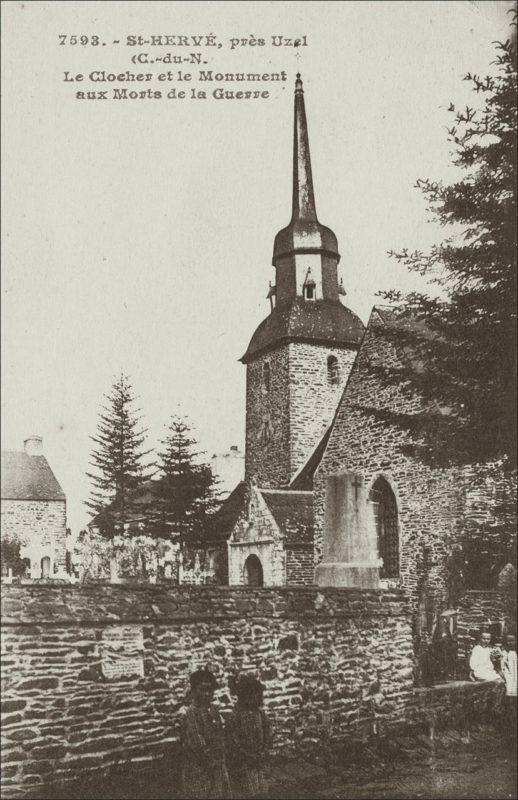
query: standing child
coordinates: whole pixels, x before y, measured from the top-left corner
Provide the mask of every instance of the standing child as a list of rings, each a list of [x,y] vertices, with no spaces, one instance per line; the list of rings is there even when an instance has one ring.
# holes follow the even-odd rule
[[[244,676],[239,680],[236,688],[237,696],[237,704],[227,719],[225,728],[227,747],[227,756],[234,797],[239,798],[256,797],[267,794],[268,788],[265,771],[266,761],[271,744],[271,731],[269,721],[262,707],[263,699],[263,685],[253,676]]]
[[[190,675],[191,703],[183,721],[181,741],[183,762],[182,767],[183,791],[182,797],[203,800],[208,798],[220,800],[231,797],[229,780],[225,762],[224,735],[222,723],[219,713],[212,703],[216,682],[213,674],[208,669],[199,669]]]
[[[502,660],[502,673],[505,681],[506,689],[506,702],[509,720],[511,724],[511,736],[516,737],[517,709],[517,693],[518,671],[516,644],[516,637],[513,635],[508,635],[506,641],[507,647]]]

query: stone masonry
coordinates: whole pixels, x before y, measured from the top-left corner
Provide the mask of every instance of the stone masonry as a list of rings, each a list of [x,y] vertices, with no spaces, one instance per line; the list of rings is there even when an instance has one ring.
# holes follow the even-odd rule
[[[265,586],[281,586],[286,584],[286,556],[283,539],[275,522],[260,492],[252,487],[249,493],[249,497],[246,508],[238,520],[229,541],[229,584],[234,585],[244,585],[244,567],[246,559],[251,555],[256,555],[262,564]]]
[[[395,724],[404,718],[406,706],[412,702],[412,662],[411,625],[402,592],[394,591],[319,590],[315,588],[239,589],[224,587],[182,587],[93,585],[52,587],[41,585],[3,586],[2,641],[2,792],[4,797],[44,795],[45,786],[94,773],[144,757],[159,757],[176,743],[182,712],[185,707],[189,672],[207,664],[218,679],[217,702],[224,715],[230,708],[232,679],[240,672],[255,672],[265,685],[265,704],[274,726],[275,750],[287,757],[318,752],[330,738],[337,740],[371,730],[372,710],[367,696],[372,681],[379,677],[386,696],[396,705],[390,720]],[[122,624],[143,632],[144,677],[107,680],[101,670],[104,632]]]
[[[257,358],[247,366],[247,405],[246,478],[254,477],[260,486],[287,486],[300,468],[304,465],[331,423],[335,411],[356,354],[356,350],[294,342]],[[336,357],[338,364],[338,383],[331,383],[328,378],[327,360],[330,355]],[[266,391],[263,382],[263,369],[266,362],[270,365],[270,390]],[[271,436],[269,440],[260,437],[267,419],[271,426]]]
[[[29,546],[34,550],[41,551],[42,555],[53,554],[53,561],[55,568],[65,569],[66,553],[66,505],[64,501],[24,500],[3,499],[1,506],[1,522],[2,536],[17,541],[23,546]]]
[[[376,314],[375,310],[350,377],[348,385],[339,407],[325,453],[315,476],[315,560],[317,564],[321,561],[326,476],[348,471],[362,476],[368,491],[378,476],[387,480],[396,497],[398,513],[398,528],[400,545],[399,584],[407,591],[414,609],[419,605],[421,591],[425,590],[434,606],[444,608],[448,595],[446,562],[453,545],[461,541],[475,529],[486,537],[501,536],[503,527],[511,534],[514,519],[502,497],[513,497],[514,476],[506,473],[497,465],[472,465],[468,467],[432,467],[411,454],[414,441],[409,433],[369,411],[412,413],[420,409],[420,399],[406,395],[396,386],[383,386],[368,365],[397,359],[393,346],[376,335]]]

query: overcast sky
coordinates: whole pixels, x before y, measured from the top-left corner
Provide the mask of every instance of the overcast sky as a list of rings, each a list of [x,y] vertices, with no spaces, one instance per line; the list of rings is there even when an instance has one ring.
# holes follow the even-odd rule
[[[495,52],[491,41],[508,37],[507,2],[7,2],[3,9],[3,338],[2,447],[21,449],[24,436],[35,432],[43,436],[45,453],[67,495],[69,523],[75,533],[89,518],[83,503],[90,489],[85,475],[100,402],[121,368],[131,377],[154,446],[171,414],[181,409],[189,417],[208,456],[245,442],[245,368],[239,361],[254,330],[268,312],[267,287],[274,274],[271,260],[274,236],[290,219],[293,94],[295,74],[300,68],[304,82],[317,208],[320,221],[333,229],[338,239],[347,304],[366,322],[378,289],[415,287],[405,270],[387,257],[389,248],[425,247],[440,237],[414,184],[417,177],[451,178],[446,130],[450,99],[461,105],[476,99],[462,77],[468,70],[486,74]],[[288,81],[260,86],[271,93],[269,100],[201,100],[77,101],[73,94],[79,87],[63,82],[64,71],[88,73],[93,69],[145,71],[156,67],[132,66],[129,56],[151,49],[110,45],[130,34],[212,34],[224,45],[207,55],[214,71],[287,71]],[[226,47],[229,38],[307,35],[307,47]],[[58,35],[98,35],[109,43],[104,47],[58,45]],[[180,47],[161,48],[176,55]]]

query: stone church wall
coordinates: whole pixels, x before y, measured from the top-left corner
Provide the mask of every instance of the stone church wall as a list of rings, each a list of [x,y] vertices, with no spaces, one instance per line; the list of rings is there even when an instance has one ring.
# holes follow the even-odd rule
[[[286,554],[286,581],[288,585],[296,586],[297,585],[310,585],[314,583],[314,556],[313,547],[288,547]]]
[[[428,594],[437,598],[438,602],[445,596],[446,588],[443,575],[438,567],[446,556],[448,541],[454,533],[457,516],[456,509],[457,502],[454,472],[436,470],[416,462],[404,452],[404,445],[412,443],[410,435],[395,426],[362,412],[362,408],[389,409],[395,412],[410,412],[418,409],[419,405],[403,397],[396,387],[383,387],[378,380],[364,369],[364,363],[372,354],[369,346],[378,347],[369,330],[360,354],[353,368],[345,398],[338,411],[333,430],[315,479],[315,557],[318,564],[321,559],[326,475],[347,471],[362,474],[367,488],[381,475],[387,479],[397,499],[400,545],[400,576],[403,584],[417,605],[420,575],[419,564],[426,546],[431,566],[427,586]]]
[[[291,477],[305,464],[331,423],[356,355],[356,350],[339,348],[294,342],[289,345],[290,403],[290,435],[291,451],[290,455]],[[338,379],[336,385],[328,380],[327,358],[332,355],[337,359]]]
[[[464,541],[475,529],[487,538],[502,537],[502,528],[510,530],[514,527],[513,516],[509,511],[509,503],[501,498],[513,496],[514,477],[503,473],[498,465],[474,465],[468,468],[434,468],[411,456],[405,446],[414,444],[410,434],[381,418],[368,413],[363,413],[363,409],[401,413],[411,413],[420,410],[419,399],[406,397],[396,387],[383,385],[369,370],[367,362],[394,359],[394,353],[386,343],[381,344],[372,328],[367,331],[361,351],[353,368],[344,400],[341,405],[324,455],[315,477],[315,561],[321,563],[326,475],[347,471],[362,475],[368,488],[378,476],[384,476],[397,497],[400,549],[400,583],[409,594],[415,611],[424,592],[432,606],[444,608],[448,594],[448,578],[446,562],[454,544]]]
[[[255,477],[259,485],[265,488],[287,486],[297,471],[305,464],[330,424],[356,355],[356,350],[293,342],[258,358],[247,366],[246,478]],[[328,381],[327,359],[330,355],[336,357],[338,366],[338,382],[334,384]],[[270,390],[266,391],[263,381],[263,367],[266,362],[270,368]],[[265,425],[269,429],[264,440]]]
[[[288,484],[290,476],[289,415],[289,367],[288,350],[286,346],[259,357],[247,365],[245,479],[255,478],[261,487],[276,487]],[[268,363],[270,371],[270,386],[268,391],[263,382],[263,366]]]
[[[396,705],[388,723],[398,724],[412,700],[412,651],[410,619],[401,591],[318,590],[314,588],[240,589],[225,587],[93,586],[2,586],[2,788],[4,797],[42,795],[48,785],[100,773],[122,763],[127,771],[143,759],[161,757],[176,746],[181,715],[185,706],[189,671],[207,664],[218,679],[217,703],[225,715],[231,704],[231,683],[238,672],[257,672],[265,686],[265,703],[274,725],[275,751],[287,757],[315,753],[329,741],[359,735],[372,727],[372,711],[368,696],[370,683],[378,677],[387,698]],[[142,642],[129,656],[143,665],[143,676],[106,677],[106,643],[120,635],[123,626]]]
[[[54,564],[61,568],[65,569],[66,553],[66,503],[62,501],[49,501],[2,499],[1,504],[1,537],[18,541],[22,545],[34,545],[37,549],[41,549],[43,555],[48,550],[52,550],[54,557]]]

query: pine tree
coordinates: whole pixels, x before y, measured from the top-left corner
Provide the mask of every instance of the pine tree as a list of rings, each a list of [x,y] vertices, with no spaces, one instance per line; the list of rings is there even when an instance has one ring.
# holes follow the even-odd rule
[[[105,395],[107,403],[101,407],[97,435],[90,437],[98,447],[91,454],[91,464],[97,472],[87,474],[95,488],[86,504],[97,516],[97,520],[102,534],[108,537],[113,537],[116,524],[124,525],[136,510],[142,511],[142,505],[139,501],[139,495],[150,476],[150,468],[146,468],[143,463],[146,457],[151,451],[142,451],[147,430],[140,427],[139,410],[134,408],[135,397],[128,377],[121,373],[120,378],[114,382],[110,395]]]
[[[211,517],[218,504],[217,495],[217,484],[209,465],[199,462],[200,453],[195,450],[197,444],[185,419],[175,415],[171,420],[166,436],[162,441],[163,451],[158,453],[161,476],[154,484],[155,505],[154,524],[155,535],[163,535],[167,537],[178,537],[183,541],[192,542],[202,540],[209,534]]]
[[[511,465],[516,461],[516,254],[517,81],[516,37],[496,46],[496,74],[483,78],[468,73],[465,78],[483,99],[481,107],[458,110],[452,102],[448,110],[455,117],[448,134],[455,148],[453,162],[463,177],[450,185],[425,179],[417,182],[438,222],[463,230],[427,252],[403,250],[389,253],[409,269],[423,275],[439,288],[438,293],[413,293],[405,295],[395,291],[380,293],[393,304],[400,323],[384,334],[413,355],[400,368],[383,367],[385,381],[417,391],[428,401],[427,412],[412,420],[398,419],[398,423],[419,430],[429,457],[447,462],[500,459]]]

